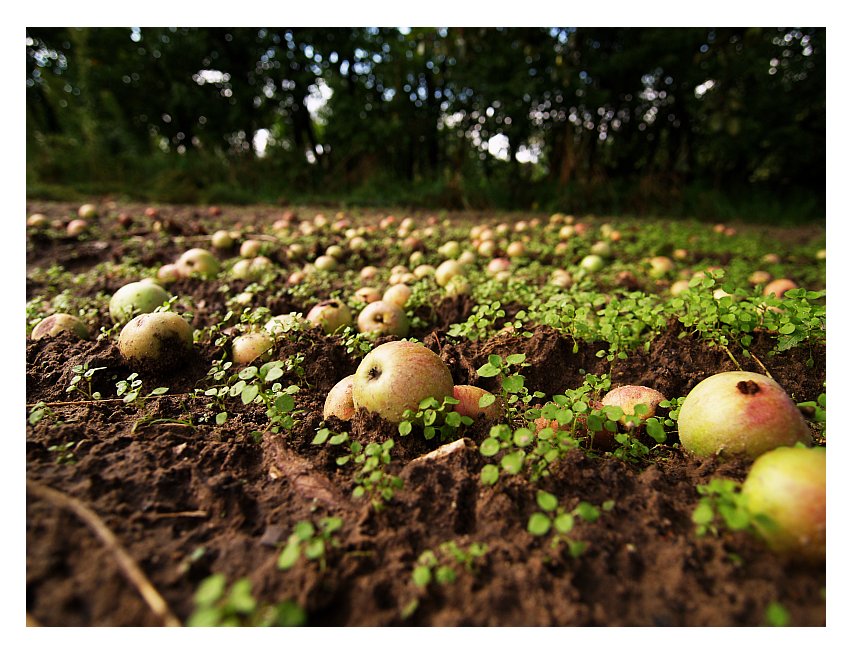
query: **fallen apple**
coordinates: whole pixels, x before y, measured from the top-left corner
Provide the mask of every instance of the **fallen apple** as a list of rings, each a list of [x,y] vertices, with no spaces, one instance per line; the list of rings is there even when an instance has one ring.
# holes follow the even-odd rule
[[[270,352],[274,345],[274,338],[267,332],[253,332],[244,334],[234,338],[231,348],[231,353],[233,361],[236,365],[246,365]]]
[[[118,345],[119,352],[127,362],[146,368],[161,370],[173,369],[183,364],[193,349],[193,329],[186,320],[178,314],[170,312],[158,312],[139,315],[128,322],[119,334]]]
[[[417,410],[421,401],[432,396],[440,402],[446,397],[452,397],[454,384],[449,369],[438,355],[421,344],[408,341],[394,341],[377,346],[363,358],[355,373],[352,396],[355,408],[364,408],[393,423],[399,423],[405,410]]]
[[[652,388],[636,385],[625,385],[610,390],[601,400],[602,406],[616,406],[622,409],[624,414],[618,421],[628,429],[634,428],[635,423],[626,417],[636,416],[644,420],[655,416],[659,403],[666,400],[663,394]],[[638,415],[635,408],[641,405],[645,406],[646,410]]]
[[[109,304],[109,311],[113,322],[120,323],[129,320],[135,312],[146,313],[151,313],[158,307],[170,299],[170,295],[164,288],[148,280],[127,283],[118,289],[111,298]]]
[[[353,321],[350,309],[341,301],[337,299],[329,299],[318,303],[309,311],[306,317],[307,321],[316,326],[321,327],[326,334],[331,334],[342,327],[352,325]]]
[[[767,451],[783,445],[789,446],[799,442],[810,444],[811,438],[808,426],[798,408],[779,384],[766,376],[751,372],[735,371],[716,374],[698,383],[685,398],[680,410],[678,420],[679,438],[684,449],[698,456],[720,455],[753,458]]]
[[[824,562],[826,554],[826,448],[779,447],[761,455],[755,460],[743,484],[741,492],[749,512],[756,517],[754,521],[756,529],[771,549],[781,554],[818,563]]]
[[[357,320],[358,330],[362,333],[367,333],[374,336],[393,335],[404,338],[409,332],[409,323],[406,315],[401,307],[396,304],[385,301],[376,301],[367,305],[359,314]]]
[[[500,418],[502,414],[502,407],[500,401],[497,399],[485,407],[480,407],[480,401],[483,396],[493,396],[491,393],[481,388],[469,385],[455,385],[453,389],[453,397],[461,402],[454,406],[454,410],[463,416],[469,417],[473,419],[477,419],[482,418],[490,420],[496,420]]]
[[[62,332],[69,332],[81,339],[89,339],[89,332],[86,326],[78,317],[65,313],[57,313],[44,318],[38,322],[31,332],[31,339],[36,340],[54,336]]]
[[[183,253],[177,260],[175,264],[183,277],[190,277],[196,275],[202,278],[208,279],[214,277],[219,272],[220,264],[214,255],[206,249],[198,248],[193,248]]]
[[[355,411],[352,394],[355,375],[349,375],[334,385],[327,395],[324,405],[323,412],[323,419],[327,419],[332,416],[344,421],[350,420],[353,416]]]

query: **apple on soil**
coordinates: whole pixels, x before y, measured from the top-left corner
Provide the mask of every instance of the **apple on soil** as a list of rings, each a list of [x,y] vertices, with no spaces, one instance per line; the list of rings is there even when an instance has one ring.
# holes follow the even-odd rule
[[[369,303],[359,314],[357,320],[358,330],[362,333],[367,333],[374,336],[393,335],[404,338],[409,332],[409,324],[406,314],[398,305],[385,301],[379,301]]]
[[[812,442],[809,429],[799,409],[779,384],[766,376],[752,372],[736,371],[715,374],[698,383],[687,396],[680,409],[678,420],[679,437],[683,448],[696,456],[722,455],[754,458],[765,452],[780,446],[790,446],[798,442],[808,445]]]
[[[349,375],[334,385],[327,395],[324,405],[323,412],[323,419],[327,419],[332,416],[344,421],[348,421],[353,417],[355,410],[353,402],[353,384],[355,375]]]
[[[759,456],[753,464],[742,486],[741,492],[749,512],[756,518],[755,525],[757,531],[772,550],[784,555],[822,564],[826,555],[826,450],[822,447],[809,448],[801,447],[779,447]]]
[[[429,397],[442,401],[446,397],[452,397],[454,385],[449,369],[438,355],[421,344],[408,341],[395,341],[379,345],[363,358],[354,375],[352,395],[355,408],[363,408],[377,414],[391,423],[400,423],[405,410],[417,410],[421,401]]]
[[[489,420],[494,420],[499,419],[502,413],[502,407],[498,399],[484,408],[480,407],[480,401],[481,397],[493,394],[483,389],[469,385],[455,385],[453,391],[453,397],[461,402],[454,406],[454,410],[462,415],[473,419],[477,419],[482,417]]]

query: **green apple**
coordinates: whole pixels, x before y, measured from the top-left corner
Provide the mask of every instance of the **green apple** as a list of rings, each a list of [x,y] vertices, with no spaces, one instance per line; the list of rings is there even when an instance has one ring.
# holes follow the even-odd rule
[[[110,299],[109,308],[111,319],[116,323],[121,323],[130,319],[135,312],[146,313],[151,313],[170,298],[169,293],[162,287],[148,280],[127,283],[117,290]]]
[[[824,562],[826,553],[826,448],[779,447],[759,456],[754,462],[742,487],[742,492],[748,511],[757,517],[755,521],[756,529],[771,549],[781,554],[814,562]]]

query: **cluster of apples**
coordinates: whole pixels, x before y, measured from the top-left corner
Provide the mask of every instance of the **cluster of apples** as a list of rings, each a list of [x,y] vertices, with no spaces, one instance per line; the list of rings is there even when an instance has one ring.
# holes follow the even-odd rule
[[[460,402],[453,407],[455,411],[472,419],[483,418],[495,420],[501,415],[501,408],[498,401],[482,409],[479,404],[482,397],[489,394],[486,390],[469,385],[455,385],[448,367],[438,355],[423,345],[415,342],[401,340],[385,343],[375,348],[362,359],[355,373],[342,379],[328,393],[323,411],[324,418],[335,417],[344,421],[350,421],[359,407],[375,413],[391,423],[399,424],[406,410],[417,410],[422,400],[432,397],[440,401],[447,397],[452,397]]]
[[[750,511],[768,519],[755,522],[759,532],[772,549],[790,556],[817,561],[825,559],[826,535],[826,456],[824,447],[813,447],[809,427],[796,405],[779,384],[765,375],[742,371],[718,373],[704,379],[692,389],[681,406],[678,420],[679,436],[682,447],[695,456],[732,456],[755,460],[742,487],[742,494]]]

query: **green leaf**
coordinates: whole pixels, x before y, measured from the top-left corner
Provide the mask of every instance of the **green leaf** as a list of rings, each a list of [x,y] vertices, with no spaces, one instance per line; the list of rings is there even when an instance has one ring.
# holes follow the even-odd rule
[[[257,604],[251,593],[251,581],[245,577],[234,582],[228,595],[227,601],[227,605],[235,611],[242,614],[249,614],[255,610]]]
[[[301,521],[296,524],[293,530],[294,535],[301,541],[306,541],[315,534],[315,529],[312,523],[308,521]]]
[[[562,513],[555,518],[554,523],[555,528],[560,534],[565,534],[571,531],[574,525],[574,517],[569,513]]]
[[[691,518],[694,523],[698,525],[709,525],[713,520],[714,516],[714,512],[710,504],[706,501],[700,501],[693,513]]]
[[[554,511],[558,505],[557,497],[549,493],[539,489],[536,494],[536,502],[541,509],[548,512]]]
[[[169,388],[167,387],[158,387],[153,390],[150,394],[154,396],[157,396],[162,395],[168,392]]]
[[[572,512],[588,522],[594,522],[599,518],[600,514],[599,509],[587,502],[583,501],[582,500]]]
[[[496,399],[496,396],[490,393],[482,395],[479,399],[479,403],[478,401],[479,408],[485,408],[495,403]]]
[[[476,373],[481,377],[495,377],[500,373],[500,369],[488,363],[479,368]]]
[[[510,474],[516,474],[521,471],[524,459],[524,453],[521,451],[515,451],[504,456],[501,461],[501,467]]]
[[[530,429],[526,428],[519,428],[514,432],[513,437],[513,442],[516,446],[521,447],[525,447],[529,445],[533,440],[533,434]]]
[[[526,359],[526,354],[522,353],[515,354],[511,354],[506,357],[506,362],[511,365],[518,365],[523,363]]]
[[[768,626],[777,627],[784,627],[790,625],[790,614],[785,607],[776,601],[772,601],[768,605],[765,611],[765,622]]]
[[[401,421],[398,426],[398,431],[401,436],[405,436],[411,433],[412,429],[412,425],[410,421]]]
[[[494,485],[498,481],[499,475],[499,471],[497,466],[492,464],[488,464],[482,467],[480,474],[480,480],[485,485]]]
[[[316,445],[320,445],[325,443],[328,439],[330,435],[330,430],[326,428],[321,428],[323,429],[318,430],[311,443],[311,444]]]
[[[551,526],[551,519],[546,515],[542,513],[533,513],[528,520],[527,528],[528,532],[536,536],[541,536],[546,534],[549,530]]]
[[[456,579],[456,572],[450,567],[444,565],[437,568],[435,573],[435,577],[437,581],[441,584],[448,584],[453,583]]]
[[[488,356],[488,363],[493,366],[499,368],[502,366],[502,358],[498,355],[492,354]]]
[[[215,418],[216,425],[221,425],[225,423],[229,414],[225,411],[222,412],[218,413]]]
[[[432,576],[431,569],[426,566],[416,566],[413,571],[412,576],[414,584],[420,587],[425,587],[431,582]]]
[[[349,440],[349,436],[347,432],[336,434],[329,438],[329,444],[334,446],[342,444]]]
[[[524,383],[525,381],[524,376],[517,374],[504,378],[502,382],[502,387],[507,393],[514,394],[520,392],[524,387]]]
[[[307,543],[304,550],[306,557],[310,560],[314,560],[322,557],[325,553],[325,541],[318,539],[314,539]]]
[[[580,557],[586,550],[588,546],[587,542],[579,541],[570,541],[568,547],[571,557],[576,558]]]
[[[206,578],[201,582],[196,591],[194,597],[195,603],[199,606],[211,606],[221,598],[224,594],[226,583],[226,579],[224,575],[219,573],[210,576]]]
[[[501,447],[499,441],[493,437],[489,437],[484,440],[481,444],[479,448],[480,453],[484,456],[492,456],[499,452]]]
[[[284,371],[280,365],[274,365],[265,372],[264,381],[269,382],[276,380],[284,375]],[[267,366],[263,366],[264,368]]]
[[[259,392],[259,387],[256,385],[246,385],[241,393],[241,400],[244,405],[250,404],[257,396]]]
[[[658,419],[653,417],[648,419],[646,423],[646,428],[647,434],[657,442],[662,443],[666,441],[667,437],[662,424]]]
[[[274,404],[277,411],[281,413],[287,413],[292,411],[295,405],[295,399],[289,394],[281,394],[276,397]]]
[[[297,562],[300,557],[301,547],[300,541],[296,538],[290,538],[287,544],[281,552],[278,558],[277,564],[277,568],[281,570],[287,570],[293,567]]]

